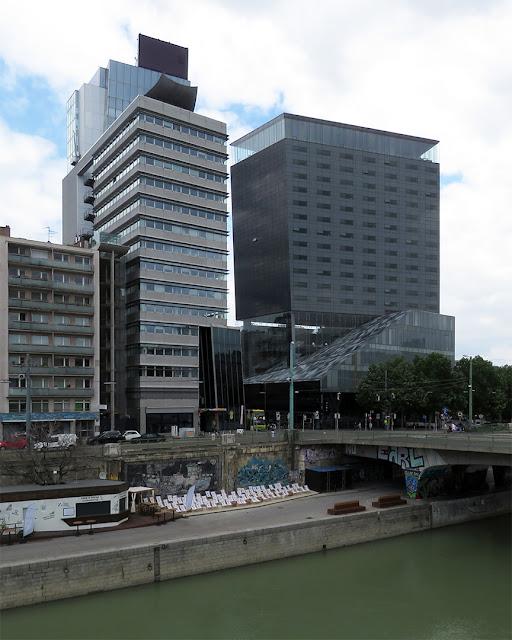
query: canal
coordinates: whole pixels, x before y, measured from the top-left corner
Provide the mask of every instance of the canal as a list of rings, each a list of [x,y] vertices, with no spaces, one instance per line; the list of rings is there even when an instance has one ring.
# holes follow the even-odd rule
[[[511,636],[511,520],[508,515],[294,558],[121,590],[4,611],[2,615],[1,640],[120,639],[327,639],[510,640]]]

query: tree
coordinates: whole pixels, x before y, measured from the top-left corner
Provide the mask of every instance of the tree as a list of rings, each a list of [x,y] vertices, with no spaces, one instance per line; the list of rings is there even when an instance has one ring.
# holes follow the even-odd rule
[[[472,392],[473,415],[470,419],[481,414],[489,420],[498,420],[507,404],[506,390],[507,372],[503,373],[489,361],[485,360],[479,355],[472,359]],[[457,400],[461,411],[468,406],[468,394],[470,363],[470,359],[463,357],[454,365],[455,374],[460,381],[460,388],[464,390],[459,393]]]
[[[415,407],[421,410],[427,416],[430,423],[434,414],[441,411],[443,407],[451,407],[460,386],[460,380],[454,374],[451,362],[449,358],[440,353],[433,352],[424,357],[417,355],[413,360],[412,365],[415,388]]]
[[[500,416],[500,422],[505,421],[512,422],[512,365],[505,365],[499,368],[499,373],[501,380],[500,388],[501,388],[504,394],[505,405]]]
[[[15,482],[43,485],[56,484],[62,483],[71,476],[75,478],[77,473],[84,471],[90,467],[88,461],[84,460],[82,446],[74,446],[53,448],[49,447],[50,435],[44,432],[38,432],[37,440],[44,445],[38,449],[34,448],[33,442],[27,442],[26,449],[17,449],[3,455],[2,468],[2,474],[13,477]]]
[[[383,363],[370,365],[368,372],[359,383],[356,400],[360,406],[370,409],[374,407],[389,414],[394,413],[401,413],[403,423],[403,413],[409,408],[414,396],[413,395],[414,390],[412,368],[410,363],[402,356],[398,356]]]
[[[402,355],[380,364],[371,365],[366,376],[360,382],[356,399],[361,406],[371,408],[375,406],[388,412],[400,412],[402,424],[404,413],[427,414],[431,423],[434,412],[440,412],[444,406],[450,406],[460,385],[460,380],[453,372],[451,360],[442,354],[434,352],[424,356],[415,356],[412,362],[408,362]]]

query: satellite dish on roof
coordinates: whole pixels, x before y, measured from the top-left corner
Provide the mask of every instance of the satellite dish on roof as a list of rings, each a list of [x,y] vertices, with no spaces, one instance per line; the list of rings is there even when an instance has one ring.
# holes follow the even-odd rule
[[[99,475],[99,479],[104,480],[106,479],[106,473],[104,472],[100,472]]]

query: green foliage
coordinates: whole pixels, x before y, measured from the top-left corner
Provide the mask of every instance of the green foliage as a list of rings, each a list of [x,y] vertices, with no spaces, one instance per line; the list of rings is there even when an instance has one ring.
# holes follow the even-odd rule
[[[468,395],[470,372],[470,359],[462,358],[452,367],[450,359],[442,354],[433,352],[424,357],[416,356],[411,362],[400,356],[380,364],[371,365],[366,376],[360,381],[356,398],[359,405],[368,411],[404,412],[413,415],[428,415],[430,422],[436,412],[441,412],[443,407],[448,407],[450,414],[455,417],[460,410],[465,416],[468,411]],[[512,366],[497,367],[477,355],[472,361],[473,416],[484,415],[486,420],[512,420]]]
[[[489,361],[485,360],[480,356],[476,356],[472,360],[473,417],[482,414],[488,420],[499,420],[507,404],[507,385],[512,367],[496,367]],[[468,390],[470,370],[470,358],[462,358],[455,364],[454,371],[461,381],[464,388],[463,394],[459,394],[458,401],[464,407],[468,407]]]

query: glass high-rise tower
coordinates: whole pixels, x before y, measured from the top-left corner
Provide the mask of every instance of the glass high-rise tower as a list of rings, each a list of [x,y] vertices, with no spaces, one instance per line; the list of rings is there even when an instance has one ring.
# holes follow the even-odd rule
[[[288,114],[283,114],[233,143],[232,170],[233,224],[237,319],[244,321],[244,364],[249,383],[283,382],[290,378],[286,370],[291,341],[298,361],[315,358],[301,370],[311,388],[313,379],[325,392],[353,391],[370,364],[399,354],[412,355],[440,351],[453,358],[454,342],[453,318],[439,315],[440,278],[439,229],[439,186],[438,141]],[[375,331],[387,333],[365,350],[364,343]],[[339,351],[322,352],[341,339]],[[353,348],[348,336],[355,331]],[[368,333],[356,331],[368,324]],[[317,367],[322,361],[330,367]]]

